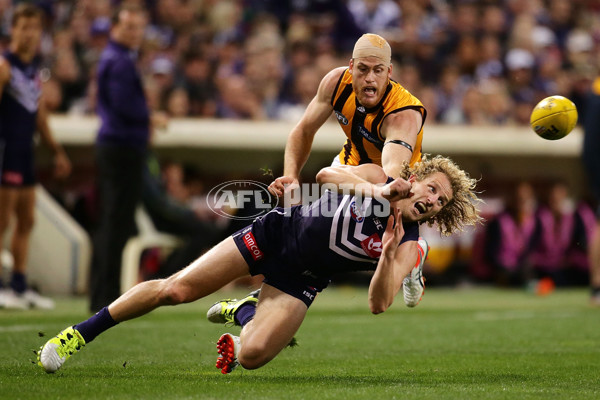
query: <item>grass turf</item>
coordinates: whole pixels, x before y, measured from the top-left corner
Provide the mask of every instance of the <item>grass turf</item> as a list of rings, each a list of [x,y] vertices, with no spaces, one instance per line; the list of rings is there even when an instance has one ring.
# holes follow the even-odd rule
[[[488,289],[449,290],[429,289],[421,304],[415,309],[405,308],[401,299],[386,313],[376,316],[369,314],[365,289],[333,288],[318,296],[298,334],[299,347],[285,350],[267,366],[255,371],[238,370],[224,376],[214,367],[216,339],[225,331],[239,333],[239,328],[226,328],[206,322],[205,309],[224,294],[216,294],[193,304],[161,309],[139,319],[121,324],[102,335],[69,360],[57,374],[47,374],[30,361],[35,359],[33,351],[64,327],[88,317],[84,299],[59,299],[56,310],[19,312],[0,310],[0,399],[121,399],[174,398],[221,399],[484,399],[590,399],[600,397],[600,310],[589,307],[587,291],[581,290],[557,291],[546,297],[538,297],[525,292]]]

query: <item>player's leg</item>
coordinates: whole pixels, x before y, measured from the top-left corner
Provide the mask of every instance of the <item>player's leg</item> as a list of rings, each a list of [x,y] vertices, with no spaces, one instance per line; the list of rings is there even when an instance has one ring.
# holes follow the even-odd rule
[[[36,195],[34,185],[19,187],[15,207],[15,226],[11,244],[11,249],[14,260],[14,266],[11,284],[13,290],[21,296],[28,306],[44,309],[50,309],[54,308],[54,300],[42,296],[28,287],[26,279],[27,273],[27,264],[29,249],[30,238],[34,225]]]
[[[7,229],[14,214],[18,191],[15,187],[0,186],[0,244],[4,243],[3,239]],[[22,309],[27,308],[26,303],[16,295],[10,287],[4,288],[4,283],[0,281],[0,307],[13,308],[18,308]]]
[[[246,317],[235,316],[243,327],[242,332],[239,338],[229,333],[222,335],[217,344],[219,355],[216,366],[224,373],[230,373],[238,364],[247,369],[257,369],[270,361],[290,343],[305,317],[308,306],[305,302],[268,284],[263,284],[259,297],[258,305],[247,304],[237,314],[246,314]]]
[[[135,286],[112,303],[108,308],[115,321],[120,322],[140,316],[159,306],[192,302],[216,291],[231,281],[249,273],[248,266],[231,237],[229,237],[214,247],[187,267],[166,279],[143,282]]]
[[[288,345],[298,330],[305,317],[308,307],[303,301],[284,292],[268,284],[263,284],[254,318],[244,326],[240,335],[242,347],[237,359],[245,369],[253,369],[261,367],[270,361]]]
[[[24,275],[26,270],[27,257],[29,246],[29,240],[34,223],[35,195],[35,190],[33,186],[19,188],[15,205],[15,210],[16,222],[11,245],[11,250],[13,254],[14,262],[14,271]]]
[[[231,237],[230,236],[184,269],[166,279],[142,282],[129,290],[108,306],[104,308],[87,320],[61,331],[57,336],[47,342],[38,353],[39,364],[48,372],[56,372],[69,357],[100,334],[119,323],[145,314],[160,306],[191,302],[212,293],[231,281],[249,273],[248,266]]]

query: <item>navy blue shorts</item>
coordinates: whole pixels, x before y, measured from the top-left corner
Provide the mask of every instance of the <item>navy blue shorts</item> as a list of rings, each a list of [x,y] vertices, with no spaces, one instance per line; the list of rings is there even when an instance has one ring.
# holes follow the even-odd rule
[[[282,257],[278,257],[277,249],[281,248],[276,239],[271,241],[265,240],[264,231],[264,219],[258,219],[251,225],[236,232],[232,236],[240,252],[249,266],[251,276],[253,276],[261,274],[265,276],[264,282],[304,302],[309,308],[316,296],[324,287],[317,282],[307,282],[306,278],[294,270]]]
[[[7,187],[22,187],[33,186],[36,182],[34,170],[34,153],[32,143],[27,146],[21,145],[6,144],[4,140],[0,138],[0,186]]]

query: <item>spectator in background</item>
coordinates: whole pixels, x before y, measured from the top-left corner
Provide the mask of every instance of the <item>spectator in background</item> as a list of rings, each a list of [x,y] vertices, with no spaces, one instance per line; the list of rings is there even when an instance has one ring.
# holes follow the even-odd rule
[[[189,207],[185,203],[186,195],[182,193],[184,181],[183,170],[180,164],[170,164],[164,174],[171,174],[170,179],[163,179],[159,163],[155,156],[149,153],[144,169],[143,176],[142,199],[145,208],[152,220],[157,230],[182,237],[185,241],[184,245],[173,251],[161,265],[159,270],[153,278],[162,278],[170,275],[185,267],[203,253],[222,239],[222,231],[212,223],[204,221]]]
[[[597,199],[600,199],[600,157],[598,156],[600,153],[600,76],[594,82],[588,95],[587,109],[585,110],[584,129],[585,134],[582,152],[583,163],[588,176],[590,187]],[[589,253],[590,271],[591,299],[591,303],[596,306],[600,306],[600,207],[596,213],[597,220],[597,224],[588,249]]]
[[[314,97],[316,95],[320,80],[320,76],[315,67],[305,67],[296,72],[294,77],[292,94],[287,102],[283,102],[279,107],[278,112],[278,118],[295,122],[300,119],[309,103]]]
[[[216,105],[214,95],[216,88],[213,79],[212,68],[206,56],[199,53],[189,52],[184,57],[183,62],[181,83],[186,89],[190,105],[190,114],[202,117],[214,117],[216,110]]]
[[[507,81],[509,93],[512,99],[518,107],[524,108],[529,111],[527,113],[528,115],[537,102],[536,101],[535,91],[533,87],[533,74],[535,66],[535,59],[532,53],[526,49],[518,48],[510,50],[507,54],[505,60],[507,71]],[[524,123],[524,121],[519,122]]]
[[[535,217],[536,201],[534,190],[529,182],[520,182],[508,196],[505,205],[505,209],[495,217],[488,225],[486,229],[484,244],[485,252],[484,256],[487,263],[492,268],[494,280],[497,284],[505,286],[521,286],[527,282],[529,259],[534,243],[536,223]]]
[[[169,58],[163,55],[160,55],[153,59],[150,65],[150,74],[149,80],[151,80],[156,87],[160,102],[160,110],[165,108],[168,95],[173,88],[174,82],[174,64]]]
[[[392,37],[399,32],[401,10],[397,2],[390,0],[350,0],[348,3],[348,8],[359,28],[365,32],[372,32],[384,36]]]
[[[568,266],[566,279],[569,285],[588,285],[590,280],[590,262],[588,258],[589,248],[592,242],[596,226],[596,218],[593,210],[587,201],[580,201],[577,205],[574,212],[574,221],[573,232],[570,245],[567,252],[567,264]]]
[[[460,70],[456,64],[448,64],[443,67],[440,78],[439,84],[437,87],[436,94],[439,122],[451,124],[461,123],[461,107],[463,94],[466,87],[465,83],[461,81]]]
[[[166,106],[165,106],[167,114],[171,117],[178,118],[183,118],[188,116],[190,112],[190,103],[187,91],[183,88],[179,87],[175,87],[167,93],[166,98]]]
[[[536,231],[537,240],[531,256],[531,262],[533,278],[537,279],[550,278],[556,285],[563,286],[567,284],[567,272],[568,266],[567,253],[572,243],[575,222],[572,203],[569,199],[568,188],[564,182],[555,182],[549,187],[544,204],[540,205],[536,213],[537,224]]]
[[[27,4],[22,4],[15,9],[11,24],[11,38],[8,50],[0,58],[0,242],[12,218],[16,219],[11,245],[11,251],[14,261],[10,288],[5,290],[0,276],[0,307],[26,309],[31,306],[47,309],[55,307],[53,301],[29,289],[26,278],[27,260],[30,235],[34,224],[35,190],[36,180],[34,170],[34,133],[39,130],[41,139],[54,154],[54,171],[57,178],[64,178],[70,174],[71,165],[63,149],[53,138],[48,124],[46,102],[41,96],[40,79],[38,75],[39,59],[36,57],[42,32],[43,14],[37,7]]]
[[[134,211],[141,199],[142,175],[150,135],[151,123],[150,116],[139,73],[136,67],[136,51],[142,43],[147,18],[143,9],[132,5],[126,5],[116,11],[113,17],[109,43],[102,54],[97,70],[98,92],[98,114],[101,120],[101,125],[96,142],[96,153],[100,202],[100,218],[98,231],[95,237],[91,272],[90,309],[96,311],[120,296],[121,255],[126,241],[135,232]]]
[[[233,75],[228,78],[221,81],[219,85],[220,100],[217,105],[217,116],[222,118],[237,119],[249,119],[258,120],[265,119],[265,112],[261,105],[260,100],[250,89],[245,78],[240,75]]]

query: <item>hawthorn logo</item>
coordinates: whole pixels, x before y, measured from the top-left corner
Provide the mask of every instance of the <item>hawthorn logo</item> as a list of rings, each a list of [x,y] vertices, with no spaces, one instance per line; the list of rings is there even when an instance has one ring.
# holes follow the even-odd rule
[[[268,191],[268,186],[260,182],[249,180],[236,180],[222,183],[212,188],[207,195],[207,203],[209,208],[218,215],[227,218],[239,220],[253,220],[258,217],[265,214],[277,205],[278,199]],[[248,213],[241,213],[242,210],[252,210]],[[275,197],[275,206],[271,205]]]

